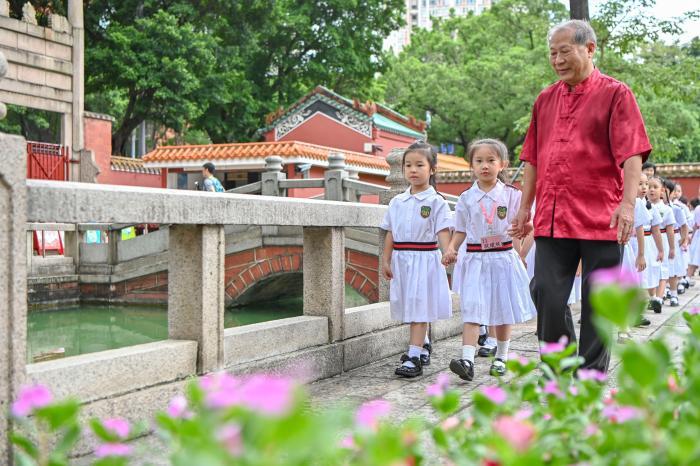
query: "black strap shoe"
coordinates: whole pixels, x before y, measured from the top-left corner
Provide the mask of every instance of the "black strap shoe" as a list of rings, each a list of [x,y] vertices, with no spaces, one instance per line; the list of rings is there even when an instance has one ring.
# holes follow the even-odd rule
[[[481,346],[483,346],[486,341],[486,340],[488,337],[488,326],[482,326],[485,328],[485,332],[484,334],[480,334],[478,338],[478,344]]]
[[[483,346],[478,349],[477,356],[482,357],[491,357],[495,356],[496,352],[496,347],[491,347]]]
[[[421,353],[420,357],[421,363],[424,367],[430,364],[432,351],[432,347],[431,343],[425,343],[422,348],[428,351],[428,355]]]
[[[471,361],[463,359],[452,359],[449,366],[450,370],[457,375],[463,380],[472,381],[474,376],[474,369],[473,364]]]
[[[501,358],[495,358],[490,368],[490,375],[499,377],[505,375],[507,371],[506,363]]]
[[[641,317],[639,321],[635,326],[636,327],[647,327],[651,325],[651,321],[643,317]]]
[[[411,378],[419,376],[423,374],[421,361],[419,357],[409,358],[407,354],[403,354],[401,358],[402,365],[395,370],[395,374],[402,377]],[[407,361],[413,363],[414,367],[410,367],[402,364]]]

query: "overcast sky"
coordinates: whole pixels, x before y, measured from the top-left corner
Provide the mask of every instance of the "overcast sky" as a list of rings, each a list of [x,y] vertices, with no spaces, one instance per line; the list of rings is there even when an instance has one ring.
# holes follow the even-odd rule
[[[664,19],[679,16],[686,12],[700,9],[700,1],[696,0],[657,0],[656,5],[651,11],[654,16]],[[685,33],[680,37],[681,42],[686,42],[696,36],[700,36],[700,20],[686,22],[684,27]],[[599,5],[603,4],[605,0],[589,0],[589,7],[591,15],[595,14]],[[560,0],[568,7],[569,0]]]

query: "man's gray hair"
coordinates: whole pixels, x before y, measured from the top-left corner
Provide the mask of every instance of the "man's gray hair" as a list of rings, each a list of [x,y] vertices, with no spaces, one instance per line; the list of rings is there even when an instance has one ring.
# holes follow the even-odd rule
[[[555,26],[550,29],[547,38],[549,42],[554,34],[562,30],[567,29],[573,31],[573,42],[578,45],[585,45],[591,42],[597,45],[597,40],[595,32],[591,26],[587,21],[579,20],[570,20],[561,23]]]

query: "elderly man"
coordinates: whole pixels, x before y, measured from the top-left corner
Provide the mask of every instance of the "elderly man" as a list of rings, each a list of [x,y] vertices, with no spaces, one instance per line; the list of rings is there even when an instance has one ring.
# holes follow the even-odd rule
[[[534,104],[531,121],[520,158],[525,162],[522,203],[513,225],[513,234],[520,237],[527,233],[533,201],[537,198],[534,222],[536,245],[535,267],[532,294],[538,313],[538,336],[540,341],[554,342],[564,335],[571,341],[577,341],[573,321],[567,303],[579,262],[583,268],[583,293],[579,353],[585,360],[583,367],[607,371],[610,355],[593,327],[589,297],[589,277],[594,270],[621,264],[621,245],[628,241],[632,232],[635,201],[642,165],[651,151],[641,114],[631,90],[623,83],[601,73],[594,67],[593,58],[596,47],[596,34],[587,22],[574,20],[555,26],[549,33],[550,64],[561,80],[542,91]]]

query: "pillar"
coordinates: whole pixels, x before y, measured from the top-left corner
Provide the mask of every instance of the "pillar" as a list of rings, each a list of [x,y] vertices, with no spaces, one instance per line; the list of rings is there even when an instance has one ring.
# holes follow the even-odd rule
[[[360,194],[354,189],[349,188],[344,190],[344,201],[349,202],[360,202]],[[346,170],[348,171],[348,179],[355,180],[359,180],[360,179],[358,170],[354,168]]]
[[[199,374],[220,370],[224,364],[223,342],[224,322],[224,270],[225,242],[224,227],[220,225],[172,225],[169,232],[168,271],[168,333],[170,339],[193,340],[198,342],[197,370]]]
[[[343,180],[348,177],[348,173],[345,169],[345,157],[343,153],[337,152],[331,152],[328,157],[329,163],[328,168],[324,173],[325,200],[342,201],[344,200]]]
[[[387,205],[397,195],[405,191],[408,187],[408,183],[403,174],[403,154],[406,149],[400,148],[392,149],[386,160],[390,167],[390,172],[386,179],[391,189],[379,194],[380,204]],[[389,282],[383,278],[381,271],[381,265],[383,261],[383,251],[386,232],[380,229],[379,232],[379,281],[378,286],[379,302],[389,301]]]
[[[337,341],[343,339],[343,324],[345,305],[345,242],[344,227],[303,227],[303,315],[324,316],[328,317],[330,342]]]
[[[268,156],[265,160],[266,164],[265,169],[266,171],[261,175],[262,187],[261,194],[267,196],[286,196],[286,191],[279,188],[279,181],[286,179],[286,174],[282,172],[283,166],[283,159],[278,156]]]
[[[79,231],[78,225],[76,225],[75,231],[64,231],[64,255],[67,257],[71,257],[76,268],[76,274],[79,269],[80,261],[79,255],[82,232]]]
[[[0,237],[0,307],[0,385],[0,464],[13,464],[12,449],[9,435],[12,428],[12,421],[6,415],[12,400],[16,398],[20,386],[25,380],[26,347],[27,279],[27,245],[26,218],[27,206],[26,183],[26,142],[23,137],[0,134],[0,224],[3,232]]]

